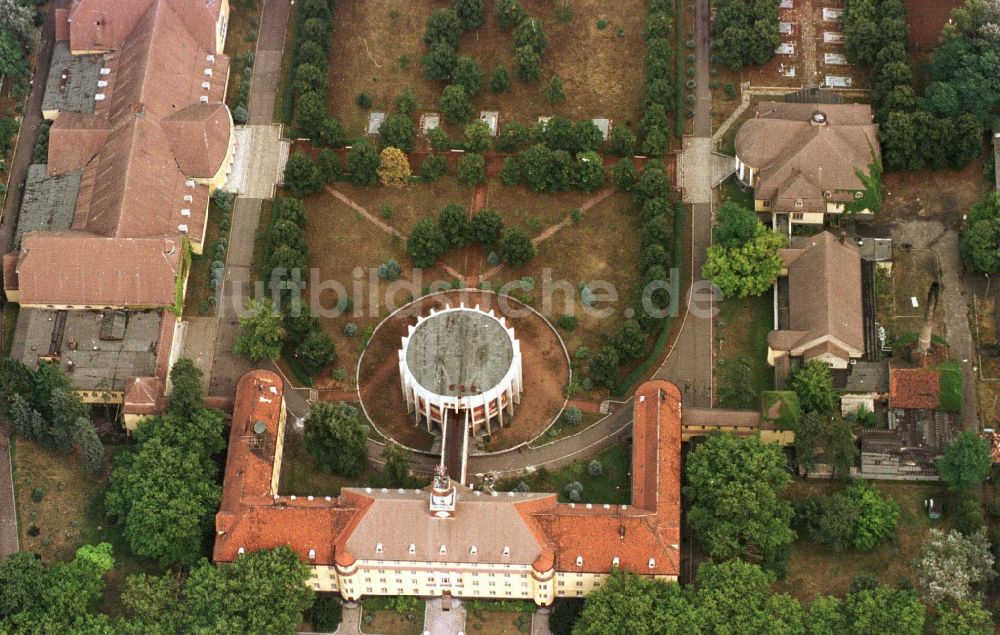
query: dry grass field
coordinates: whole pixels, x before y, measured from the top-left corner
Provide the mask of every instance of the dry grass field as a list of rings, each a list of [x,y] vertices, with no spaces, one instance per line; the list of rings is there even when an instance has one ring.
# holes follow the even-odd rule
[[[530,125],[541,115],[560,115],[575,119],[605,117],[617,122],[639,122],[643,75],[640,70],[645,52],[642,31],[646,8],[642,0],[624,0],[611,6],[600,0],[573,0],[574,19],[562,24],[554,18],[555,3],[544,0],[527,0],[523,3],[529,14],[542,20],[550,43],[543,55],[540,82],[522,83],[513,76],[513,50],[511,32],[501,30],[493,13],[493,2],[487,2],[487,22],[480,28],[462,35],[458,53],[474,57],[481,65],[487,80],[495,67],[502,66],[512,74],[512,90],[495,96],[487,88],[472,101],[477,110],[499,110],[501,122],[516,120]],[[338,27],[334,34],[328,103],[331,114],[342,121],[349,136],[363,134],[368,114],[355,104],[355,97],[363,91],[372,98],[374,110],[391,110],[396,96],[405,88],[412,89],[424,111],[437,111],[443,83],[426,80],[421,71],[420,59],[427,51],[422,39],[427,18],[442,4],[428,0],[371,0],[338,3],[335,18]],[[566,100],[560,105],[550,105],[541,92],[552,76],[562,78]],[[456,139],[460,127],[448,130]]]

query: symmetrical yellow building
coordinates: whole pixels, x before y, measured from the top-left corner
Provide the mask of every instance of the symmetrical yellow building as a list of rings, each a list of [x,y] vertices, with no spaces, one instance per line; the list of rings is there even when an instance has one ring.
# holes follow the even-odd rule
[[[653,381],[643,384],[636,393],[631,505],[559,504],[555,494],[478,492],[451,481],[442,467],[438,468],[432,486],[424,490],[348,488],[338,498],[283,496],[278,491],[285,417],[281,378],[267,371],[253,371],[238,384],[231,431],[222,504],[216,520],[215,562],[231,561],[248,551],[287,544],[312,566],[311,586],[318,591],[334,591],[350,601],[372,595],[450,596],[503,599],[528,599],[545,606],[558,597],[581,597],[598,586],[617,567],[660,579],[676,580],[680,565],[680,392],[669,382]]]

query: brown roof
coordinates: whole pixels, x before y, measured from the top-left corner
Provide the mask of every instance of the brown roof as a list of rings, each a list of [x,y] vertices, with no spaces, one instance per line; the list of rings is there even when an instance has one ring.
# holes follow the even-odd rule
[[[779,102],[762,102],[756,106],[755,117],[743,124],[736,136],[735,145],[737,157],[756,171],[754,187],[757,199],[771,200],[775,211],[825,212],[827,200],[842,202],[853,200],[853,192],[864,187],[855,172],[856,168],[865,171],[872,160],[872,151],[879,157],[880,149],[870,106],[866,104],[803,104]],[[826,116],[825,124],[818,125],[810,119],[818,111]]]
[[[793,356],[802,356],[807,360],[826,353],[845,359],[863,356],[864,348],[860,253],[855,245],[842,243],[831,233],[824,231],[816,236],[800,238],[790,249],[781,249],[780,254],[788,269],[789,329],[785,331],[772,331],[768,337],[768,345],[775,350],[789,351]]]
[[[157,413],[161,408],[161,401],[163,394],[163,383],[158,377],[138,377],[129,379],[126,383],[123,408],[124,414],[130,414],[143,415]]]
[[[108,138],[110,127],[106,119],[87,114],[68,112],[62,114],[51,126],[49,136],[49,150],[47,170],[49,175],[61,174],[82,168],[94,158],[102,148]]]
[[[180,170],[186,175],[195,178],[212,178],[221,166],[228,152],[232,123],[228,109],[223,103],[193,104],[167,117],[161,122]]]
[[[890,368],[890,391],[889,406],[893,408],[934,410],[939,406],[940,382],[940,374],[934,370],[914,368]]]
[[[458,484],[455,518],[440,520],[429,514],[427,491],[346,488],[339,498],[284,497],[271,490],[275,446],[264,442],[256,452],[250,448],[253,422],[264,421],[268,436],[280,434],[282,379],[268,371],[252,371],[238,383],[220,510],[216,518],[215,561],[232,561],[242,548],[246,551],[286,544],[312,564],[349,566],[357,559],[428,562],[436,561],[503,564],[529,564],[539,571],[609,572],[617,556],[620,566],[648,575],[678,575],[680,566],[680,392],[672,383],[656,380],[641,385],[636,395],[633,467],[633,505],[559,505],[554,494],[510,493],[483,495]]]
[[[107,238],[77,231],[53,231],[49,232],[31,232],[24,236],[18,256],[17,269],[20,303],[28,305],[66,305],[156,307],[172,306],[175,301],[175,284],[180,264],[182,241],[177,238]]]
[[[223,0],[127,0],[75,0],[69,14],[69,25],[59,25],[57,13],[57,39],[69,39],[72,51],[107,51],[120,47],[131,33],[140,19],[150,7],[159,4],[170,5],[203,49],[215,52],[215,25]],[[68,32],[67,37],[59,37]]]
[[[94,287],[71,294],[59,276],[20,276],[21,296],[42,304],[60,304],[70,295],[89,298],[88,304],[148,306],[154,297],[159,306],[173,304],[174,283],[162,268],[128,259],[140,243],[121,250],[116,243],[100,243],[97,237],[170,240],[180,245],[182,233],[198,243],[203,239],[210,188],[191,179],[213,177],[225,159],[233,123],[222,101],[228,74],[229,58],[215,52],[215,25],[223,0],[75,0],[68,15],[70,44],[73,52],[112,51],[103,62],[101,96],[92,115],[62,112],[52,128],[49,152],[49,173],[54,174],[83,169],[72,222],[76,240],[41,232],[33,238],[33,261],[48,253],[58,258],[53,271]],[[142,274],[142,281],[108,285],[106,273]],[[84,270],[96,253],[103,270],[88,272]],[[88,250],[60,255],[56,252],[78,248]],[[101,295],[100,290],[120,294],[113,297]]]

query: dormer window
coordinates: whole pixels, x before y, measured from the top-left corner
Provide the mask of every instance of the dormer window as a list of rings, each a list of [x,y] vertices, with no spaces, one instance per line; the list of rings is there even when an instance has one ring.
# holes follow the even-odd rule
[[[578,567],[583,565],[583,557],[578,555],[576,558],[576,566],[578,566]]]
[[[802,208],[803,206],[803,200],[800,198],[795,200],[794,206],[797,208]]]
[[[442,544],[441,543],[439,550],[439,554],[444,556],[447,552],[446,545]]]
[[[654,558],[650,558],[648,561],[648,568],[652,569],[655,567],[656,563]]]
[[[478,550],[476,546],[472,545],[470,549],[470,554],[471,556],[475,556],[478,554]]]
[[[408,554],[410,555],[414,555],[415,553],[415,544],[411,543],[410,543],[408,547]]]
[[[508,557],[510,556],[510,550],[509,546],[504,546],[502,552],[503,556]]]
[[[618,556],[614,556],[616,557],[613,557],[612,566],[617,568],[620,564],[620,559]]]
[[[376,553],[379,554],[383,553],[383,544],[381,543],[377,543],[376,548]]]

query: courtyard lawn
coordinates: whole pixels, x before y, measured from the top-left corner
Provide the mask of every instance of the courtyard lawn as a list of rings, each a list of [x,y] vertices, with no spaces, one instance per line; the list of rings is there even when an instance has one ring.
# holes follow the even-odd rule
[[[757,297],[741,298],[725,298],[717,304],[719,312],[715,319],[715,339],[716,351],[715,360],[717,381],[721,381],[719,372],[726,362],[744,357],[750,364],[751,374],[748,383],[757,397],[764,391],[773,389],[773,369],[767,362],[767,335],[773,328],[773,306],[772,295],[770,291]]]
[[[550,44],[543,54],[540,81],[532,83],[521,83],[514,74],[512,34],[498,27],[491,2],[486,2],[486,22],[482,28],[463,34],[457,53],[474,57],[482,66],[487,84],[495,66],[505,67],[511,75],[511,91],[495,95],[486,88],[472,100],[476,110],[499,110],[501,122],[518,121],[530,126],[542,115],[562,115],[573,119],[605,117],[615,122],[637,124],[640,116],[643,76],[641,69],[646,48],[641,36],[647,7],[639,0],[625,0],[612,7],[600,0],[576,0],[572,3],[573,19],[563,24],[554,19],[557,3],[529,0],[523,3],[529,14],[542,20]],[[339,26],[333,36],[331,75],[327,99],[330,114],[341,120],[349,137],[364,134],[369,112],[356,106],[355,97],[364,91],[373,101],[373,110],[391,110],[396,96],[405,88],[412,89],[423,111],[439,111],[439,99],[445,83],[429,81],[422,75],[420,59],[428,51],[422,39],[427,18],[442,4],[423,0],[409,2],[389,0],[382,2],[342,2],[337,5],[334,22]],[[556,75],[563,81],[564,102],[555,106],[547,102],[541,90]],[[446,126],[453,139],[459,137],[462,126]]]
[[[121,615],[120,597],[126,577],[134,573],[162,573],[163,569],[154,562],[132,556],[118,526],[109,524],[104,517],[103,492],[105,481],[92,479],[80,465],[76,456],[49,452],[34,442],[17,439],[12,445],[14,483],[18,515],[20,549],[34,552],[47,561],[64,561],[72,559],[76,549],[85,544],[107,542],[112,544],[116,567],[105,576],[105,593],[100,610],[113,615]],[[121,447],[107,447],[110,459]],[[35,490],[42,492],[41,500],[36,502],[32,495]]]
[[[876,273],[876,312],[878,322],[886,328],[888,342],[893,342],[899,338],[918,332],[923,324],[927,295],[931,285],[935,280],[939,280],[939,266],[935,255],[930,249],[910,250],[893,247],[893,264],[891,276],[880,271]],[[938,310],[935,316],[934,333],[947,340],[946,326],[943,318],[944,311]],[[918,306],[912,305],[915,297]]]
[[[630,465],[630,449],[623,444],[617,444],[603,451],[591,459],[575,462],[563,468],[551,471],[540,469],[529,475],[507,479],[498,485],[498,489],[504,491],[511,490],[523,480],[533,492],[557,492],[561,502],[569,502],[563,490],[566,485],[575,481],[583,485],[581,502],[597,504],[630,504],[631,498],[629,473]],[[588,474],[587,467],[591,460],[598,460],[602,464],[603,472],[602,476],[593,477]]]
[[[578,433],[588,428],[608,415],[598,413],[582,412],[582,418],[579,424],[575,425],[568,424],[562,418],[549,428],[545,433],[528,445],[533,448],[539,447]]]
[[[490,180],[486,207],[498,213],[503,219],[505,228],[519,228],[532,237],[537,236],[547,229],[569,218],[571,210],[580,208],[583,202],[594,195],[576,191],[569,191],[549,194],[545,193],[535,193],[523,186],[504,186],[497,180]]]
[[[379,186],[375,187],[356,186],[346,182],[335,183],[333,187],[350,198],[363,207],[372,215],[390,225],[404,235],[409,235],[417,221],[428,217],[436,222],[442,209],[451,204],[457,204],[468,212],[472,199],[473,188],[460,184],[455,177],[444,177],[433,183],[414,183],[401,188]]]
[[[469,631],[478,635],[515,635],[530,631],[533,613],[529,612],[505,611],[469,611],[467,615],[466,625]]]
[[[362,215],[327,193],[323,192],[306,199],[308,215],[306,236],[309,246],[309,268],[328,286],[316,290],[321,306],[329,310],[337,305],[339,291],[329,288],[337,282],[352,298],[353,308],[335,317],[321,317],[322,326],[334,337],[339,357],[335,367],[345,370],[346,376],[340,387],[349,388],[354,386],[357,361],[366,341],[363,335],[371,330],[394,308],[404,305],[412,296],[419,296],[425,287],[436,281],[451,281],[450,277],[439,268],[413,270],[403,241],[386,233]],[[376,271],[379,265],[395,258],[403,272],[393,291],[389,292],[389,283],[378,279]],[[358,335],[346,336],[343,329],[349,322],[357,325]],[[318,387],[331,387],[329,378],[325,375],[316,379]],[[371,188],[372,194],[384,192],[389,188]],[[403,284],[412,279],[415,284],[412,288]],[[312,289],[308,289],[306,298],[310,297]]]
[[[872,551],[862,552],[852,550],[838,552],[801,538],[794,543],[787,577],[777,582],[774,589],[778,592],[786,592],[805,602],[821,595],[843,595],[848,592],[853,578],[860,575],[870,575],[887,584],[896,585],[903,577],[915,582],[915,572],[911,564],[920,553],[929,528],[949,529],[951,525],[946,501],[944,520],[930,522],[922,506],[922,501],[931,496],[946,496],[946,488],[938,483],[908,483],[872,481],[873,486],[900,506],[900,517],[894,540],[884,543]],[[830,493],[844,486],[840,483],[821,480],[805,480],[795,479],[788,488],[787,495],[794,500]]]
[[[426,605],[424,601],[420,599],[417,610],[405,612],[398,612],[393,610],[377,609],[370,608],[373,600],[382,599],[378,597],[372,597],[366,602],[369,606],[365,607],[363,602],[362,631],[366,633],[377,633],[381,635],[419,635],[424,632],[424,616]]]
[[[594,353],[618,330],[624,320],[623,311],[631,306],[639,279],[638,271],[639,253],[638,239],[639,216],[632,201],[627,195],[617,192],[585,212],[579,224],[569,224],[538,245],[536,256],[519,269],[503,266],[490,280],[494,288],[525,277],[534,278],[535,289],[529,292],[532,306],[554,323],[564,314],[575,315],[580,323],[574,331],[557,328],[570,353],[581,347],[587,347]],[[580,284],[585,282],[593,285],[594,281],[602,281],[614,289],[616,300],[598,303],[594,309],[612,308],[611,316],[593,315],[597,311],[585,310],[580,297]],[[545,280],[549,281],[550,291],[546,293]]]

